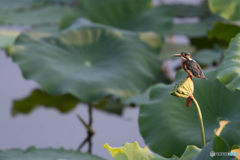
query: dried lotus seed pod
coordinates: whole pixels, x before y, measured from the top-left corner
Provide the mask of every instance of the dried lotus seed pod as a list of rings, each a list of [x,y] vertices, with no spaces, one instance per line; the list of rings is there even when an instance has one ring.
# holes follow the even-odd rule
[[[170,92],[170,95],[176,96],[181,98],[185,98],[185,99],[192,95],[194,90],[194,85],[192,79],[190,77],[186,77],[186,78],[181,79],[173,88]]]

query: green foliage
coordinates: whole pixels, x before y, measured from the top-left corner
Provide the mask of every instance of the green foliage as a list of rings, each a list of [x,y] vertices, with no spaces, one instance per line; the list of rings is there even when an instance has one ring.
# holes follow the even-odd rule
[[[43,91],[38,89],[34,89],[30,95],[20,100],[14,100],[11,112],[12,112],[12,116],[16,116],[18,114],[27,114],[31,113],[34,109],[41,107],[52,108],[57,110],[61,112],[62,113],[66,113],[72,110],[77,107],[77,104],[81,102],[80,100],[69,94],[55,95],[50,95]],[[98,101],[92,103],[91,105],[97,109],[110,113],[121,115],[124,107],[129,104],[129,102],[125,102],[125,104],[123,104],[118,100],[114,99],[110,96],[108,96],[103,98]],[[138,102],[137,99],[136,102]]]
[[[103,98],[91,104],[91,105],[97,109],[110,113],[113,113],[118,115],[122,115],[123,108],[127,106],[120,101],[120,100],[112,98],[111,96],[107,96]]]
[[[48,26],[44,26],[33,28],[31,30],[24,32],[27,33],[29,35],[30,35],[37,39],[38,38],[42,38],[50,36],[59,32],[58,27],[57,25],[46,25]]]
[[[207,36],[207,32],[206,31],[211,28],[214,24],[216,22],[220,20],[221,20],[221,18],[217,16],[213,15],[208,15],[210,16],[205,17],[200,20],[200,22],[196,23],[182,23],[173,25],[173,29],[172,29],[173,34],[182,35],[186,35],[190,37],[191,38],[199,37],[203,37]]]
[[[201,147],[201,139],[199,122],[196,110],[192,102],[189,109],[185,109],[184,111],[186,100],[169,95],[169,91],[173,88],[174,84],[169,85],[159,84],[154,86],[153,86],[150,92],[150,101],[141,105],[140,107],[139,120],[139,126],[141,134],[144,139],[146,144],[155,152],[166,157],[171,157],[172,155],[181,156],[183,153],[187,145],[192,144]],[[214,78],[213,71],[204,72],[209,81],[197,78],[193,78],[194,84],[194,96],[198,102],[201,109],[205,128],[206,141],[208,142],[212,140],[214,134],[213,130],[218,127],[218,121],[222,119],[227,119],[231,121],[231,123],[227,125],[225,130],[222,132],[221,136],[228,142],[230,146],[240,143],[240,138],[236,131],[240,129],[239,113],[240,111],[239,105],[240,101],[238,97],[240,96],[240,92],[238,91],[234,93],[225,88],[226,87]],[[175,82],[188,75],[182,71],[177,76]]]
[[[21,33],[18,31],[11,31],[4,29],[0,29],[0,47],[5,46],[7,44],[12,44],[15,40],[15,38]]]
[[[58,30],[58,24],[60,20],[63,15],[64,14],[70,10],[70,7],[66,6],[61,6],[53,5],[45,0],[37,1],[31,0],[15,1],[11,0],[9,1],[2,1],[0,7],[0,23],[5,25],[9,25],[26,26],[27,29],[20,31],[0,28],[0,47],[4,47],[7,45],[13,44],[17,36],[22,32],[31,31],[35,31],[40,30],[49,33],[53,33],[56,31],[51,30],[51,31],[47,28],[56,28],[53,30]],[[38,33],[34,33],[36,34],[40,34],[39,31]]]
[[[185,35],[191,38],[204,37],[206,37],[206,31],[212,27],[215,22],[221,20],[220,16],[212,15],[208,7],[208,4],[204,2],[203,4],[199,6],[185,5],[179,5],[181,4],[173,5],[169,5],[168,7],[174,16],[183,18],[186,17],[198,17],[200,21],[196,23],[185,23],[187,22],[182,23],[178,23],[173,25],[172,30],[172,34],[181,35]]]
[[[231,152],[235,152],[236,153],[237,151],[238,155],[236,157],[236,159],[240,159],[240,149],[238,145],[234,145],[232,148]]]
[[[199,6],[174,5],[162,6],[157,7],[153,8],[149,0],[141,0],[140,2],[136,0],[109,0],[94,2],[97,0],[84,0],[79,3],[78,7],[74,10],[65,15],[61,23],[61,28],[66,28],[75,20],[80,17],[86,18],[94,22],[100,23],[119,28],[134,31],[154,31],[160,35],[175,34],[182,35],[186,35],[190,37],[199,37],[206,36],[206,30],[212,27],[213,23],[221,19],[217,16],[212,16],[209,10],[207,3],[203,3],[203,5]],[[180,17],[186,17],[197,16],[202,20],[198,23],[191,24],[191,23],[172,24],[172,20],[173,16]],[[98,3],[98,6],[93,4]]]
[[[136,16],[143,11],[145,11],[151,7],[151,0],[139,0],[141,1],[133,0],[128,1],[126,0],[106,0],[102,1],[94,0],[83,0],[78,3],[78,5],[73,14],[75,15],[67,15],[66,19],[71,19],[71,23],[72,22],[78,18],[76,17],[83,17],[88,19],[94,22],[100,23],[112,26],[117,27],[121,24],[124,24],[120,22],[127,20],[128,16],[129,18]],[[63,18],[63,22],[62,23],[64,27],[61,28],[65,28],[69,27],[70,23],[68,24],[65,23],[66,18]],[[98,5],[95,4],[97,3]]]
[[[73,2],[69,0],[68,3],[63,2],[64,0],[23,0],[19,1],[11,0],[1,1],[0,10],[0,25],[22,26],[15,29],[8,29],[0,28],[0,47],[7,47],[5,46],[13,44],[16,38],[21,32],[41,30],[46,30],[46,28],[51,28],[55,27],[58,31],[58,26],[61,18],[65,14],[71,10],[70,6],[64,5],[63,4],[70,4]],[[25,29],[18,30],[25,25]],[[54,4],[60,4],[62,5],[56,5]]]
[[[163,160],[178,159],[185,160],[190,159],[195,160],[230,159],[234,157],[209,157],[210,151],[221,152],[229,152],[232,145],[240,145],[240,130],[239,102],[240,91],[232,92],[228,90],[240,90],[239,73],[240,34],[239,23],[224,21],[218,15],[228,20],[240,21],[240,2],[236,0],[212,0],[199,6],[172,5],[153,7],[150,0],[81,0],[73,10],[67,5],[76,5],[77,1],[55,0],[43,0],[39,1],[27,0],[20,2],[9,1],[1,2],[0,11],[0,23],[27,26],[31,26],[28,32],[20,35],[15,42],[15,38],[20,32],[11,33],[5,30],[0,30],[1,47],[14,41],[15,45],[6,47],[8,52],[19,66],[25,78],[35,80],[47,93],[37,89],[24,99],[15,101],[12,110],[13,116],[20,113],[27,114],[36,108],[42,106],[56,109],[63,113],[67,112],[75,108],[79,102],[88,103],[98,109],[112,113],[121,114],[123,107],[129,104],[134,105],[140,105],[139,121],[140,131],[147,145],[155,152],[165,157],[155,155],[146,148],[140,148],[136,142],[131,144],[127,143],[121,147],[113,148],[106,144],[104,145],[116,160],[123,159],[133,160],[138,159],[156,159]],[[198,101],[201,108],[205,127],[207,144],[202,150],[196,147],[201,145],[199,122],[195,108],[192,103],[189,110],[184,110],[185,100],[168,95],[174,84],[169,85],[159,84],[147,89],[156,79],[156,74],[163,75],[160,71],[162,61],[174,54],[186,50],[190,52],[197,51],[192,57],[200,64],[206,66],[219,63],[222,57],[221,50],[215,48],[216,44],[224,48],[235,35],[225,53],[225,57],[222,64],[215,72],[217,77],[224,85],[214,78],[213,71],[209,71],[204,74],[210,81],[194,78],[195,88],[194,96]],[[4,151],[0,151],[0,158],[5,156],[9,160],[22,159],[26,157],[44,159],[101,159],[89,155],[71,151],[47,149],[38,150],[30,147],[26,152],[16,149]],[[163,45],[159,36],[172,35],[184,35],[189,37],[193,46],[187,46],[172,44]],[[173,17],[198,17],[200,21],[196,23],[188,23],[172,24]],[[213,130],[218,127],[218,122],[223,119],[227,119],[231,121],[220,135],[214,134]],[[187,75],[181,71],[174,82]],[[62,32],[58,32],[58,24],[61,18],[61,24]],[[65,4],[59,7],[51,4]],[[215,15],[209,11],[208,3],[211,10]],[[192,144],[197,146],[187,146]],[[235,146],[234,149],[240,149]]]
[[[220,157],[216,156],[215,157],[211,157],[210,154],[211,151],[218,152],[230,152],[230,149],[228,144],[222,137],[214,135],[214,136],[213,140],[212,140],[205,145],[205,146],[200,153],[196,156],[188,160],[235,160],[235,158],[230,156],[229,157],[225,156]]]
[[[31,147],[26,150],[27,151],[23,151],[19,149],[4,150],[0,150],[0,159],[3,160],[27,160],[25,159],[34,160],[58,160],[62,159],[67,160],[103,160],[103,159],[96,156],[91,155],[88,153],[74,152],[76,151],[70,150],[66,150],[62,149],[56,150],[51,148],[45,149],[37,149],[33,147]]]
[[[0,47],[4,48],[8,53],[9,46],[14,43],[15,39],[22,33],[19,31],[13,31],[4,29],[0,29]],[[30,34],[36,38],[41,38],[49,36],[57,32],[58,32],[58,26],[56,25],[50,25],[46,26],[43,26],[30,29],[31,30],[24,31],[25,33]]]
[[[186,35],[190,37],[199,37],[206,36],[206,31],[209,27],[206,25],[202,23],[195,23],[191,24],[187,23],[182,23],[178,24],[175,24],[173,27],[173,34],[180,35]]]
[[[208,35],[210,39],[217,38],[217,39],[225,41],[230,42],[231,39],[235,37],[239,32],[240,34],[240,25],[239,23],[227,22],[217,22],[214,26],[214,28],[212,30],[208,31]]]
[[[161,43],[160,38],[152,32],[140,33],[125,31],[103,25],[92,23],[83,19],[68,29],[56,35],[39,39],[26,34],[20,36],[11,50],[11,54],[13,61],[17,63],[23,72],[23,76],[27,79],[32,79],[38,82],[45,91],[51,94],[57,94],[63,92],[67,92],[75,96],[85,102],[92,102],[102,98],[108,95],[113,95],[120,98],[128,98],[145,90],[158,72],[161,63],[157,56]]]
[[[205,49],[201,49],[203,50],[198,50],[198,51],[194,53],[193,58],[195,60],[200,64],[203,65],[212,65],[213,63],[217,63],[221,60],[222,54],[222,53],[215,50]]]
[[[134,106],[139,106],[141,103],[146,102],[149,100],[150,86],[148,89],[141,94],[138,94],[128,99],[122,101],[123,104]]]
[[[1,1],[0,9],[0,13],[12,12],[17,11],[21,11],[28,8],[34,8],[47,4],[43,1],[27,0],[15,1],[17,0],[6,0],[8,1],[2,0],[4,1]]]
[[[228,46],[228,42],[219,40],[215,38],[214,39],[210,39],[207,37],[195,37],[190,39],[191,43],[191,45],[195,46],[198,49],[196,50],[205,49],[212,49],[217,45],[221,47],[222,48],[227,48]]]
[[[33,91],[30,96],[26,97],[25,99],[19,100],[15,100],[13,104],[12,111],[12,115],[14,116],[20,113],[27,114],[29,113],[36,108],[40,106],[44,106],[48,108],[52,107],[57,109],[58,110],[63,113],[67,112],[71,110],[79,103],[79,99],[78,99],[73,96],[69,94],[58,95],[54,96],[48,94],[38,89],[37,89]]]
[[[194,157],[199,154],[200,151],[201,153],[201,149],[193,145],[188,145],[182,156],[181,156],[179,160],[188,160],[193,157]]]
[[[232,39],[227,50],[224,51],[224,56],[223,63],[219,66],[215,72],[216,76],[216,78],[220,80],[229,90],[233,91],[237,89],[238,91],[240,88],[240,83],[239,85],[240,77],[239,75],[240,71],[240,65],[239,61],[240,57],[240,32],[236,37]]]
[[[209,4],[209,6],[212,12],[219,15],[224,18],[228,20],[237,21],[239,21],[240,19],[240,1],[238,0],[227,0],[229,1],[223,0],[208,0]]]
[[[110,147],[107,143],[104,146],[104,148],[108,149],[108,150],[115,160],[134,160],[139,159],[150,160],[154,159],[155,160],[235,160],[235,157],[232,156],[228,157],[221,157],[215,156],[211,157],[210,154],[211,151],[216,152],[230,152],[230,148],[229,145],[226,140],[222,137],[220,135],[223,129],[227,123],[222,121],[220,121],[220,127],[215,129],[214,132],[215,133],[211,141],[206,144],[203,149],[201,149],[193,145],[188,145],[185,150],[181,157],[179,158],[173,154],[172,158],[167,158],[160,156],[155,155],[150,152],[147,147],[141,148],[139,146],[137,142],[123,144],[123,146],[115,148]],[[239,147],[235,144],[232,148],[231,152],[237,152],[239,151]]]
[[[42,1],[55,4],[68,5],[76,5],[76,2],[77,4],[79,0],[39,0]]]
[[[45,6],[47,7],[43,7],[37,8],[33,10],[30,9],[23,12],[12,12],[1,14],[0,15],[0,23],[16,25],[33,25],[45,23],[58,23],[63,15],[70,10],[70,8],[65,6]]]
[[[142,159],[146,160],[159,159],[159,160],[162,158],[159,156],[157,156],[150,152],[147,147],[141,148],[139,146],[137,142],[132,142],[134,143],[127,143],[123,144],[123,146],[117,148],[113,148],[111,147],[106,143],[104,146],[104,148],[108,149],[111,155],[113,156],[114,160],[127,160]]]
[[[160,6],[156,8],[152,8],[150,0],[106,0],[102,1],[96,0],[81,0],[79,3],[77,8],[73,11],[65,15],[61,23],[61,29],[66,28],[75,20],[80,17],[82,18],[86,18],[94,22],[103,24],[115,27],[122,29],[133,31],[153,31],[161,35],[164,35],[170,32],[171,26],[172,16],[167,7]]]
[[[229,145],[226,140],[222,137],[220,135],[222,131],[227,124],[229,124],[229,121],[223,120],[219,121],[220,127],[215,129],[214,132],[215,133],[213,139],[205,145],[201,152],[196,156],[190,159],[193,160],[203,160],[201,159],[208,160],[235,160],[235,158],[233,157],[220,156],[216,156],[215,153],[213,154],[215,155],[210,156],[211,152],[225,152],[230,152],[230,148]]]
[[[174,16],[175,17],[203,17],[210,14],[209,7],[208,9],[208,4],[204,2],[204,3],[199,6],[188,5],[176,4],[170,5],[166,5]]]
[[[148,147],[140,148],[137,142],[132,142],[134,143],[127,143],[123,144],[123,146],[117,148],[113,148],[111,147],[106,143],[104,146],[104,148],[108,149],[108,150],[115,160],[155,160],[179,160],[179,158],[175,156],[172,156],[172,158],[165,158],[161,156],[158,156],[149,151]],[[180,160],[186,160],[197,155],[200,151],[200,149],[195,146],[188,146]]]

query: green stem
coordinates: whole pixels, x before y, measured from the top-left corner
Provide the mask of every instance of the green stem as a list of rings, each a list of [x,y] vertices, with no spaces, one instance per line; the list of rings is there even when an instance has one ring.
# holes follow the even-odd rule
[[[206,146],[205,145],[205,135],[203,121],[201,111],[199,106],[195,98],[193,96],[192,100],[193,98],[193,102],[194,102],[198,112],[198,114],[200,125],[201,132],[202,142],[202,147]]]

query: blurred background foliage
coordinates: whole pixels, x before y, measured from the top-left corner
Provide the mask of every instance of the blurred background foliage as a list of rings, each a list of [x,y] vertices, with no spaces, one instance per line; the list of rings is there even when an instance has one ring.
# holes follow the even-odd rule
[[[120,115],[125,107],[140,105],[139,122],[140,131],[146,143],[152,151],[169,158],[174,155],[179,157],[190,152],[194,152],[191,156],[200,159],[204,152],[208,151],[215,143],[224,141],[223,149],[217,148],[218,151],[230,151],[232,146],[240,144],[240,138],[238,133],[240,128],[238,101],[239,92],[230,92],[240,89],[239,77],[240,37],[240,0],[205,0],[199,5],[169,4],[153,5],[152,0],[25,0],[21,1],[9,0],[0,2],[0,45],[20,68],[24,77],[35,81],[42,87],[31,92],[26,98],[13,101],[12,115],[31,113],[35,108],[44,106],[54,108],[62,113],[66,113],[75,108],[78,103],[85,103],[94,108]],[[195,110],[183,111],[180,105],[184,105],[182,100],[168,95],[173,84],[169,84],[178,80],[178,75],[174,81],[171,68],[173,62],[171,55],[188,50],[203,69],[212,69],[205,74],[210,81],[194,80],[196,86],[195,93],[203,112],[203,118],[206,129],[206,138],[208,143],[202,151],[195,148],[200,147],[200,131],[198,127]],[[222,133],[224,140],[214,135],[213,129],[218,127],[219,120],[227,119],[231,122]],[[184,149],[190,144],[198,146],[190,148],[188,152]],[[179,37],[189,43],[182,43],[176,40]],[[0,154],[15,154],[15,150],[8,153],[0,152]],[[91,119],[87,125],[88,132],[91,125]],[[180,61],[174,69],[180,68]],[[180,76],[187,76],[181,72]],[[35,152],[33,148],[29,151]],[[40,150],[36,152],[44,152]]]

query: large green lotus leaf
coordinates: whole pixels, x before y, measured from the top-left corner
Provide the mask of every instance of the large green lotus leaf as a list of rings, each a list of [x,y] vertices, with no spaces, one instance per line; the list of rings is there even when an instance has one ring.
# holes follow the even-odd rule
[[[26,31],[27,34],[31,34],[29,35],[36,37],[34,38],[40,37],[38,38],[42,38],[50,36],[58,32],[59,32],[59,28],[58,25],[54,24],[50,25],[45,25],[38,27],[34,28],[34,27]]]
[[[195,60],[201,65],[212,65],[213,63],[217,63],[221,60],[222,54],[223,53],[214,50],[206,49],[201,49],[203,50],[198,50],[198,51],[194,53],[193,58]]]
[[[76,151],[70,150],[66,150],[62,149],[56,150],[51,148],[45,149],[37,149],[33,147],[30,147],[25,151],[18,149],[4,150],[0,150],[0,159],[3,160],[103,160],[103,158],[91,155],[88,153],[74,152]]]
[[[202,23],[192,23],[194,24],[186,23],[182,23],[178,24],[174,24],[173,27],[173,34],[180,35],[185,35],[191,37],[200,37],[208,35],[206,33],[207,28],[208,30],[208,26]]]
[[[212,30],[208,31],[208,35],[210,39],[216,38],[222,40],[229,42],[230,42],[231,39],[235,37],[239,32],[240,34],[240,23],[224,22],[217,22],[214,26]]]
[[[195,146],[188,146],[185,151],[183,155],[180,159],[178,157],[174,156],[171,157],[173,158],[165,158],[161,156],[158,156],[149,151],[148,147],[140,148],[137,142],[132,142],[134,143],[124,143],[123,146],[115,148],[111,147],[106,143],[104,146],[104,148],[108,149],[108,150],[115,160],[187,160],[192,157],[196,156],[201,150]]]
[[[180,23],[174,24],[172,30],[172,34],[182,35],[186,35],[190,37],[191,38],[202,37],[206,37],[207,33],[207,30],[211,28],[216,21],[222,20],[223,19],[216,15],[214,15],[212,14],[209,9],[208,4],[207,2],[202,2],[204,3],[200,6],[191,6],[185,5],[187,6],[181,5],[170,5],[169,8],[173,15],[181,17],[197,17],[201,20],[199,22],[195,23]]]
[[[129,105],[134,107],[135,106],[140,106],[141,103],[145,103],[145,102],[149,101],[149,95],[151,87],[151,85],[147,90],[140,94],[138,94],[128,99],[120,101],[124,104],[128,106],[129,106]],[[164,71],[159,71],[153,84],[159,83],[159,82],[167,84],[170,84],[171,82],[171,80],[162,72]]]
[[[213,15],[208,15],[210,16],[205,17],[200,20],[200,22],[196,23],[184,23],[174,24],[173,27],[172,32],[173,34],[182,35],[186,35],[192,38],[198,37],[202,37],[207,36],[207,30],[211,29],[215,22],[216,22],[222,19],[221,18],[217,16]]]
[[[151,6],[151,0],[101,0],[103,1],[95,0],[81,0],[77,8],[73,11],[65,15],[61,23],[61,28],[65,28],[69,26],[73,21],[80,17],[86,18],[94,22],[100,23],[119,28],[132,31],[153,31],[161,35],[168,34],[171,28],[172,20],[172,15],[168,8],[164,6],[153,8]]]
[[[126,105],[122,103],[123,102],[118,99],[114,99],[114,98],[110,96],[107,96],[103,98],[93,103],[92,102],[93,107],[97,108],[98,109],[109,113],[113,113],[118,115],[122,115],[123,110]]]
[[[201,141],[201,135],[199,122],[196,108],[192,101],[189,109],[185,109],[186,100],[169,95],[169,93],[175,84],[168,85],[158,84],[153,87],[150,92],[150,101],[140,106],[139,121],[139,126],[141,134],[144,139],[146,144],[155,152],[166,157],[170,157],[173,155],[181,156],[183,153],[186,146],[190,144],[200,147],[202,146]],[[206,143],[212,140],[214,134],[213,130],[219,126],[219,120],[226,119],[232,121],[220,135],[228,142],[230,146],[233,145],[233,140],[236,144],[240,144],[240,136],[239,132],[240,128],[240,110],[239,106],[240,100],[240,90],[234,93],[230,91],[216,79],[212,71],[205,71],[204,73],[208,80],[193,78],[194,84],[194,96],[198,102],[202,112],[206,138]],[[184,71],[178,72],[175,83],[181,78],[188,76]]]
[[[234,156],[238,159],[240,159],[240,146],[236,145],[234,145],[231,150],[231,152],[234,152]],[[237,152],[237,156],[236,154]]]
[[[3,47],[7,45],[8,44],[14,44],[12,43],[16,40],[14,39],[21,33],[18,31],[12,31],[4,29],[0,29],[0,47]]]
[[[47,94],[48,93],[41,91],[43,90],[36,89],[32,91],[31,95],[23,99],[19,100],[14,100],[12,110],[12,115],[15,116],[20,113],[27,114],[29,114],[33,110],[41,106],[44,106],[48,108],[52,107],[57,109],[58,110],[63,113],[67,112],[71,110],[80,102],[79,99],[78,99],[71,95],[70,94],[56,95],[55,96]]]
[[[233,91],[237,89],[238,91],[240,88],[240,61],[239,63],[240,57],[240,32],[236,37],[232,39],[227,50],[224,51],[224,56],[223,63],[219,66],[215,72],[216,76],[216,78],[220,80],[229,90]]]
[[[208,3],[206,3],[204,2],[203,4],[199,6],[191,5],[174,4],[172,5],[166,5],[175,17],[199,17],[207,15],[210,12],[208,7]]]
[[[235,160],[235,157],[231,156],[227,157],[228,156],[210,156],[210,152],[230,152],[229,144],[223,138],[219,136],[214,135],[214,139],[207,143],[198,155],[189,159],[190,160]]]
[[[46,7],[41,7],[34,9],[30,9],[23,12],[12,12],[1,14],[0,15],[0,23],[4,24],[21,25],[33,25],[45,23],[59,23],[63,15],[70,10],[70,7],[64,6],[44,6]]]
[[[72,110],[77,107],[77,104],[81,102],[81,101],[70,94],[54,95],[50,95],[43,91],[39,89],[34,89],[31,94],[24,98],[19,100],[14,100],[11,112],[12,112],[12,116],[15,116],[19,114],[27,114],[31,113],[35,109],[40,107],[53,108],[61,112],[62,113],[66,113]],[[108,96],[101,99],[91,104],[94,107],[98,109],[109,113],[113,113],[121,116],[124,106],[119,100],[116,100],[111,97]]]
[[[151,87],[151,85],[147,90],[140,94],[138,94],[128,99],[120,101],[124,104],[128,106],[129,106],[129,105],[134,107],[135,106],[140,106],[141,103],[145,103],[145,102],[149,101],[149,95]],[[170,84],[171,82],[169,78],[168,80],[168,78],[161,70],[156,77],[155,82],[154,80],[154,84],[158,83],[159,82],[167,84]]]
[[[23,33],[16,41],[16,45],[11,48],[11,53],[13,61],[17,63],[22,71],[23,75],[26,79],[31,79],[37,81],[45,91],[51,94],[57,94],[63,92],[67,92],[82,100],[84,102],[92,102],[108,95],[113,95],[119,98],[129,98],[134,95],[143,92],[149,85],[153,81],[161,66],[160,60],[158,58],[161,42],[160,37],[152,32],[144,32],[140,33],[121,30],[104,25],[92,23],[83,19],[76,23],[70,28],[50,37],[40,39]]]
[[[55,4],[68,5],[76,5],[77,4],[79,0],[38,0],[40,1],[47,2]]]
[[[149,101],[149,97],[150,89],[152,87],[149,87],[146,91],[141,94],[136,95],[128,99],[122,101],[123,104],[133,106],[139,106],[141,103]]]
[[[223,152],[227,153],[230,152],[230,147],[226,140],[223,137],[219,136],[224,128],[227,123],[228,125],[229,121],[226,123],[222,121],[220,121],[220,127],[214,130],[214,134],[215,132],[213,139],[204,146],[204,147],[198,155],[189,159],[190,160],[235,160],[235,159],[232,155],[232,157],[221,156],[217,156],[216,153],[217,152]],[[215,153],[212,153],[213,152]]]
[[[22,11],[21,10],[33,7],[35,7],[43,5],[44,3],[43,1],[29,0],[23,0],[19,1],[13,0],[1,0],[0,11],[1,14],[3,14],[3,12]]]
[[[226,140],[222,137],[220,135],[222,131],[226,125],[226,124],[230,124],[228,123],[230,122],[225,120],[225,122],[221,121],[218,123],[220,123],[220,127],[214,130],[214,134],[215,132],[213,139],[204,146],[204,147],[198,155],[194,157],[189,159],[190,160],[226,160],[234,160],[236,159],[232,156],[226,157],[226,155],[222,156],[220,156],[216,155],[216,152],[224,152],[228,154],[229,151],[230,153],[230,147]],[[230,136],[230,134],[227,135]]]
[[[238,114],[236,115],[234,115],[234,119],[238,119],[238,122],[237,120],[231,121],[232,122],[228,124],[225,128],[220,135],[222,137],[227,141],[230,147],[231,147],[237,144],[238,145],[240,145],[239,139],[240,131],[239,132],[240,128],[240,121],[239,123],[240,115]],[[235,101],[235,104],[236,105],[239,105],[237,104],[236,103]]]
[[[7,47],[5,46],[11,45],[13,44],[15,40],[21,33],[20,31],[8,30],[4,29],[0,29],[0,47],[1,47],[7,50]],[[56,25],[46,25],[48,26],[43,26],[35,28],[32,28],[26,31],[25,32],[29,33],[27,34],[32,34],[32,36],[41,38],[49,36],[57,32],[58,32],[58,26]]]
[[[210,39],[206,36],[207,37],[195,37],[190,39],[191,43],[191,45],[197,48],[197,50],[202,49],[207,49],[205,48],[211,49],[216,47],[216,45],[220,46],[222,48],[227,48],[229,44],[229,42],[224,41],[214,38],[215,39]]]
[[[237,21],[239,21],[240,19],[240,1],[238,0],[227,0],[229,1],[223,0],[209,0],[209,7],[212,12],[219,15],[228,20]]]
[[[81,0],[78,4],[77,8],[64,16],[61,23],[61,28],[63,29],[69,27],[72,22],[79,18],[83,17],[88,19],[94,22],[100,23],[120,28],[119,26],[122,25],[128,25],[123,23],[125,21],[129,19],[132,19],[132,17],[136,17],[139,13],[143,12],[151,8],[151,0],[104,0],[100,1],[96,0]]]

